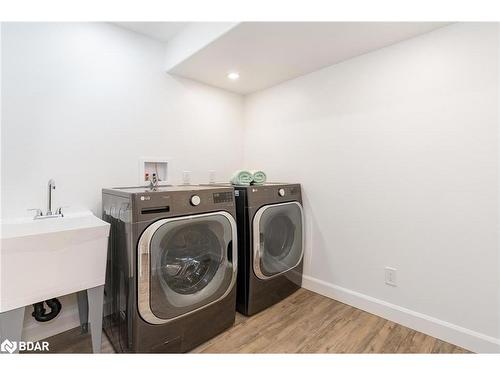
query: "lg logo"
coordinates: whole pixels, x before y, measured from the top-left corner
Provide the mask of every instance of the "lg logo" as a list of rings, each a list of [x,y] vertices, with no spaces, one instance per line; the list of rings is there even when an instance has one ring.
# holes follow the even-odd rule
[[[4,340],[0,346],[0,351],[3,352],[7,352],[12,354],[12,353],[16,351],[17,347],[17,343],[15,342],[11,342],[11,341],[7,339],[5,340]]]
[[[49,343],[44,341],[40,342],[36,342],[26,341],[15,342],[5,339],[0,345],[0,352],[9,353],[13,354],[16,350],[25,351],[49,351]]]

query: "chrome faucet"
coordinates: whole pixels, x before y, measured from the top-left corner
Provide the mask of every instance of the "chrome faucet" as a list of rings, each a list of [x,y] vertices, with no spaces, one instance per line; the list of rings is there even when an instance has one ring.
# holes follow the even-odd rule
[[[48,188],[47,205],[47,209],[46,216],[48,216],[52,215],[52,190],[56,190],[54,189],[56,188],[54,179],[51,178],[48,182]]]
[[[33,209],[29,209],[29,211],[36,211],[34,218],[35,219],[49,218],[62,217],[64,216],[62,212],[62,207],[58,208],[55,212],[52,212],[52,191],[56,188],[54,179],[51,178],[48,182],[47,189],[47,210],[45,214],[46,215],[44,215],[42,210],[37,208]]]
[[[149,177],[149,174],[146,174],[146,180],[149,184],[149,189],[153,191],[156,191],[158,187],[159,182],[159,178],[157,177],[156,173],[152,173],[152,178]]]

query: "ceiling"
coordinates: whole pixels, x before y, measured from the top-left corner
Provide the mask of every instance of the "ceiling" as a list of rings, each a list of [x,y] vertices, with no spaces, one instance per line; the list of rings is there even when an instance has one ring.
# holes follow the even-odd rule
[[[188,25],[188,22],[114,22],[114,24],[123,28],[145,35],[162,42],[167,42],[186,26]]]
[[[166,43],[166,62],[165,69],[168,73],[191,79],[240,94],[247,94],[264,89],[333,64],[355,57],[448,25],[444,22],[253,22],[231,23],[209,22],[202,23],[188,22],[117,22],[116,25],[148,36]],[[238,72],[241,77],[233,82],[226,76],[231,72]]]
[[[270,87],[279,83],[345,60],[433,30],[446,25],[448,23],[428,22],[430,23],[400,22],[396,23],[378,22],[265,22],[255,23],[251,22],[239,24],[218,38],[189,56],[168,71],[173,74],[198,81],[241,94],[247,94]],[[237,71],[241,77],[233,82],[227,78],[227,73]]]

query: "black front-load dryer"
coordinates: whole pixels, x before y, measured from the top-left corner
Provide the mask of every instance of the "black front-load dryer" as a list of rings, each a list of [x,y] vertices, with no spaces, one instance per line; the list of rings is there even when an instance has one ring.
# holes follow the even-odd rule
[[[302,204],[300,184],[267,183],[263,185],[235,186],[236,209],[237,215],[239,252],[238,256],[239,262],[237,284],[237,310],[246,315],[252,315],[280,301],[300,288],[302,281],[303,258],[304,250],[304,218]]]

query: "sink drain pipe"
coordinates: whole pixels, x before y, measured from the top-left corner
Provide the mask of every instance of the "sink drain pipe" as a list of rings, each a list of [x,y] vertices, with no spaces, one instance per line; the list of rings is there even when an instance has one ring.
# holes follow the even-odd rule
[[[58,315],[61,310],[62,306],[60,302],[57,298],[52,298],[52,299],[44,301],[50,309],[50,313],[46,313],[46,309],[44,307],[44,302],[40,302],[33,304],[34,310],[32,314],[36,321],[41,322],[45,322],[49,321],[53,319]]]

